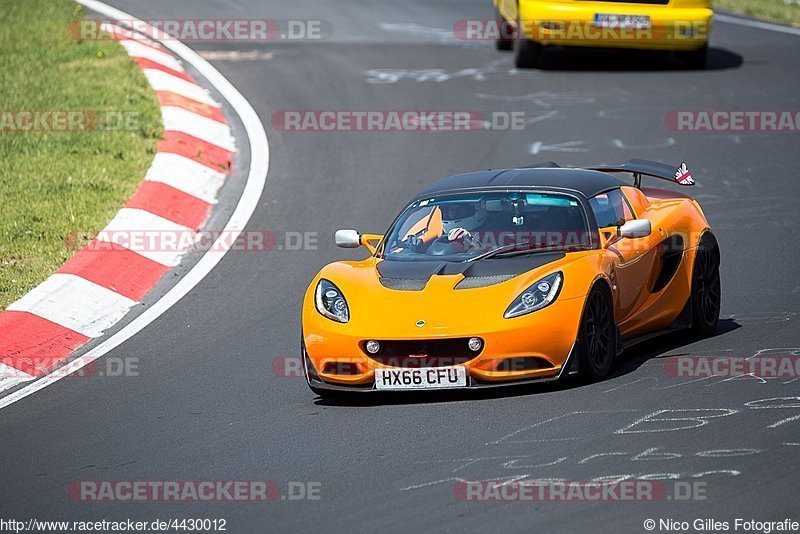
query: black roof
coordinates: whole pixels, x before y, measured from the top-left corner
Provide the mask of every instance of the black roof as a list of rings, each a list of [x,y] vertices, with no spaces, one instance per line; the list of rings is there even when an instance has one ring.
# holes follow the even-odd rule
[[[588,198],[621,186],[632,185],[619,177],[601,171],[578,168],[562,168],[553,163],[544,163],[531,168],[520,168],[480,171],[453,176],[440,180],[418,194],[416,198],[423,198],[446,192],[456,192],[462,190],[496,188],[501,189],[518,187],[527,188],[541,188],[567,190],[574,193],[578,193]]]

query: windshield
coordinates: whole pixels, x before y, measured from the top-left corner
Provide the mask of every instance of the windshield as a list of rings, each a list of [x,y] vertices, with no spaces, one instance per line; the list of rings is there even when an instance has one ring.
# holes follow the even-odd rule
[[[488,192],[449,195],[416,201],[403,212],[390,230],[383,249],[383,259],[408,260],[467,261],[500,253],[520,253],[541,250],[562,250],[589,247],[591,242],[583,209],[577,198],[565,194],[530,192]]]

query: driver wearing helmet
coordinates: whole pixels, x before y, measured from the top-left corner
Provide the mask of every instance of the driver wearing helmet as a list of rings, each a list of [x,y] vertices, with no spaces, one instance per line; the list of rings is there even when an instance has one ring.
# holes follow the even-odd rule
[[[395,242],[391,252],[395,253],[406,250],[433,255],[439,255],[465,252],[479,246],[471,233],[476,230],[484,223],[487,214],[484,202],[447,202],[434,207],[420,210],[415,213],[404,223],[400,233],[403,237]]]
[[[484,202],[455,202],[441,204],[444,233],[448,242],[455,244],[460,244],[464,252],[477,244],[471,232],[474,232],[482,226],[488,216]]]

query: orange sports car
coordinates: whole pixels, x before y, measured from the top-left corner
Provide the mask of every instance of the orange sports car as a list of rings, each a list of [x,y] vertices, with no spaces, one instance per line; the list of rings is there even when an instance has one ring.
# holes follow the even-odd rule
[[[685,164],[676,167],[634,159],[623,165],[575,168],[546,163],[530,167],[469,173],[444,179],[422,191],[402,210],[385,235],[360,234],[354,230],[338,230],[335,239],[340,248],[366,247],[371,255],[362,261],[338,261],[323,267],[305,292],[302,311],[302,349],[308,385],[316,394],[452,388],[477,388],[557,379],[575,374],[594,381],[606,377],[616,356],[636,342],[676,328],[691,328],[703,336],[715,332],[720,312],[720,248],[698,202],[673,189],[644,187],[641,180],[652,177],[684,185],[695,183]]]

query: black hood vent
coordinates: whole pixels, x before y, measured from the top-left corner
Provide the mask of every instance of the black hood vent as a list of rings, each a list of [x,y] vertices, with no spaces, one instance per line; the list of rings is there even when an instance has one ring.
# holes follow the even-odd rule
[[[413,291],[422,291],[432,276],[462,274],[466,278],[458,284],[457,289],[485,287],[503,282],[524,273],[564,258],[566,254],[562,252],[545,252],[504,258],[489,258],[472,262],[412,261],[384,260],[377,265],[382,285],[390,289]]]

